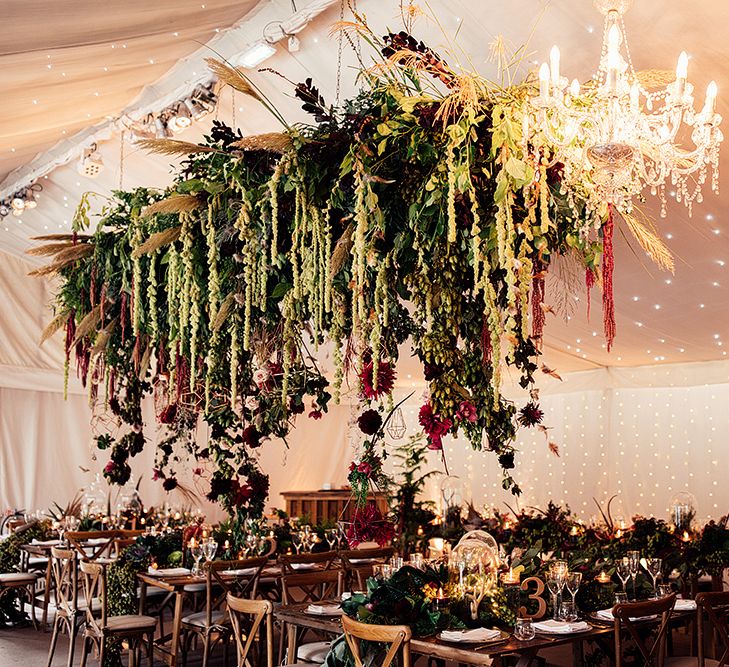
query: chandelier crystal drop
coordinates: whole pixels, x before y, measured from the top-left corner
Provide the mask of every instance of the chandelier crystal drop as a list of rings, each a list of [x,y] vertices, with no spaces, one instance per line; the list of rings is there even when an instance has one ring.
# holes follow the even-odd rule
[[[710,179],[712,190],[718,194],[719,148],[724,136],[719,128],[721,117],[716,111],[717,86],[713,81],[708,85],[704,104],[699,112],[694,107],[694,89],[687,79],[689,58],[685,52],[680,53],[674,79],[659,71],[635,72],[622,19],[632,0],[595,0],[595,6],[605,17],[602,51],[598,70],[584,86],[576,78],[571,82],[560,73],[560,52],[556,46],[551,49],[549,64],[543,63],[539,71],[539,95],[530,99],[524,110],[522,132],[525,152],[530,153],[535,162],[560,167],[564,192],[585,181],[585,174],[589,174],[594,188],[591,198],[595,210],[606,202],[625,212],[631,212],[633,198],[647,188],[661,199],[661,217],[666,216],[666,191],[687,206],[690,216],[694,201],[701,202],[703,185]]]

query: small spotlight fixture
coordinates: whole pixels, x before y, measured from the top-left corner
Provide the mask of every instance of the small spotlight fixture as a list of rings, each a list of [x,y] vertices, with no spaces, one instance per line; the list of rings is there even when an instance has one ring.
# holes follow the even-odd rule
[[[0,201],[0,218],[4,218],[11,214],[16,217],[21,217],[26,210],[31,210],[37,207],[38,193],[42,190],[42,186],[38,182],[14,193],[5,199]]]

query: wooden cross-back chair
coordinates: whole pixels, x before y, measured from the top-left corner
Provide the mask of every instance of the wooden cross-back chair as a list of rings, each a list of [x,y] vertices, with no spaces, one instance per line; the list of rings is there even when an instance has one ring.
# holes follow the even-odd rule
[[[402,625],[385,626],[362,623],[343,614],[342,625],[345,638],[354,659],[355,667],[363,667],[364,662],[361,653],[361,641],[386,644],[388,649],[379,667],[389,667],[400,652],[402,656],[399,667],[410,667],[411,663],[410,652],[410,642],[412,635],[410,627]]]
[[[624,638],[626,634],[631,637],[647,666],[663,667],[666,654],[667,635],[670,617],[676,600],[676,594],[653,600],[616,604],[612,611],[614,616],[615,650],[616,667],[621,667],[624,663]],[[645,625],[641,626],[641,621],[630,620],[653,615],[661,617],[657,632],[641,633],[641,629],[645,631]]]
[[[729,628],[727,616],[729,612],[729,592],[714,591],[700,593],[696,596],[697,610],[697,625],[698,657],[692,656],[681,656],[671,657],[666,660],[666,667],[729,667]],[[706,658],[707,644],[710,645],[712,658]]]
[[[301,573],[309,567],[314,566],[318,569],[323,570],[328,570],[336,567],[337,563],[338,555],[337,551],[329,551],[325,552],[311,553],[292,555],[280,555],[279,560],[283,574]]]
[[[85,667],[92,645],[97,645],[99,653],[99,665],[103,667],[107,649],[107,640],[112,637],[127,640],[129,645],[129,663],[131,667],[136,667],[140,648],[145,638],[150,667],[153,665],[154,644],[153,646],[154,634],[157,621],[154,617],[141,615],[127,615],[109,616],[106,577],[106,565],[82,560],[78,563],[82,576],[85,601],[84,609],[86,621],[81,662],[81,667]]]
[[[367,579],[373,576],[374,565],[387,563],[392,556],[396,554],[394,547],[383,547],[381,548],[369,548],[340,551],[339,554],[343,567],[347,574],[347,585],[362,591],[366,590],[366,583]]]
[[[256,596],[259,577],[267,562],[267,556],[263,557],[224,561],[211,561],[204,564],[206,579],[205,607],[203,611],[187,615],[182,620],[183,665],[186,664],[186,655],[193,638],[197,636],[201,636],[203,651],[203,667],[207,666],[212,648],[219,642],[223,643],[225,654],[225,664],[227,664],[228,643],[230,632],[225,606],[227,596],[231,593],[243,598],[252,598]]]
[[[74,549],[55,547],[51,547],[51,572],[54,586],[55,604],[56,609],[47,663],[48,667],[52,664],[58,637],[60,631],[65,630],[69,637],[69,644],[67,666],[71,667],[73,663],[75,647],[75,642],[79,627],[79,622],[85,614],[79,609],[78,600],[78,576],[77,553]]]
[[[265,621],[265,633],[266,667],[273,667],[273,604],[267,600],[261,600],[243,599],[228,592],[227,599],[227,605],[237,652],[237,667],[249,667],[253,664],[262,667],[261,652],[263,648],[262,643],[258,638],[261,626]],[[252,663],[247,657],[256,644],[259,649],[257,658]]]

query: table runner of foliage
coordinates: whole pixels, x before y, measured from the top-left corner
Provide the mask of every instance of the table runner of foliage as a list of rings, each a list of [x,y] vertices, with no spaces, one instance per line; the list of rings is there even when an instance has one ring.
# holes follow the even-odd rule
[[[521,119],[534,91],[532,82],[502,87],[455,67],[406,31],[378,38],[360,18],[341,29],[357,31],[379,56],[373,67],[362,67],[360,94],[337,107],[327,104],[310,79],[293,87],[313,123],[290,126],[260,90],[234,68],[212,59],[209,66],[221,80],[265,107],[283,124],[283,131],[248,138],[217,121],[201,146],[174,140],[149,140],[146,147],[163,154],[187,155],[173,185],[164,193],[143,188],[118,193],[102,205],[96,232],[88,233],[93,197],[85,195],[74,219],[74,234],[43,236],[48,243],[32,251],[54,261],[36,274],[61,276],[55,318],[43,336],[65,331],[66,371],[74,365],[98,410],[109,408],[119,429],[97,436],[97,445],[110,455],[104,473],[110,481],[124,483],[130,476],[129,460],[147,444],[141,406],[144,396],[154,396],[157,419],[164,429],[153,475],[174,490],[181,462],[193,460],[195,473],[207,477],[209,498],[244,516],[262,514],[269,478],[259,467],[255,451],[267,440],[286,437],[298,413],[318,420],[349,377],[360,399],[359,427],[367,438],[350,476],[358,486],[382,482],[381,459],[398,355],[406,342],[421,364],[430,389],[418,415],[430,448],[441,452],[443,436],[463,432],[475,449],[493,452],[503,469],[503,487],[517,494],[514,441],[517,428],[536,426],[542,419],[534,373],[555,373],[538,361],[546,316],[561,304],[572,302],[573,284],[601,285],[608,348],[615,332],[612,292],[612,232],[619,219],[607,204],[594,203],[589,172],[581,183],[565,185],[546,138],[539,146],[525,145]],[[514,367],[527,396],[520,406],[506,400],[500,392],[502,362]],[[335,372],[325,377],[314,356],[324,345],[333,352]],[[210,440],[202,447],[194,441],[199,418],[210,426]],[[547,304],[544,278],[552,272],[557,288]],[[368,515],[366,524],[377,525],[381,517]]]

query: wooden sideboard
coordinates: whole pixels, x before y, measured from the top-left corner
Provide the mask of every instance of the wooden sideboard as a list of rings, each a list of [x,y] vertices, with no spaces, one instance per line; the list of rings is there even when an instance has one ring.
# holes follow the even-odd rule
[[[354,501],[351,500],[351,489],[337,489],[335,490],[305,491],[288,491],[281,494],[285,498],[286,511],[290,517],[306,518],[313,524],[326,521],[334,523],[340,520],[346,521],[351,520],[355,507]],[[369,494],[368,500],[376,502],[378,507],[383,514],[388,511],[387,499],[380,495]]]

